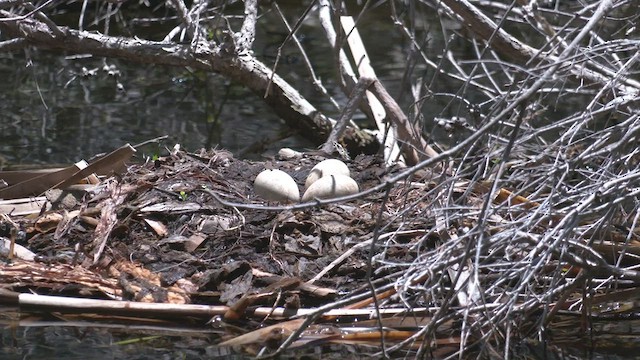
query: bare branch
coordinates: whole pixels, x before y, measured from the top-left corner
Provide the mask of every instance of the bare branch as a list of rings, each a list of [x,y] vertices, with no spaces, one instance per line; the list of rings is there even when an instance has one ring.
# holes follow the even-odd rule
[[[11,51],[24,48],[24,47],[28,46],[27,40],[19,38],[15,38],[17,39],[13,39],[5,41],[0,42],[0,51]]]
[[[243,22],[242,27],[239,34],[236,34],[236,44],[238,53],[245,53],[251,51],[253,43],[256,34],[255,31],[256,26],[257,16],[258,9],[257,0],[245,0],[245,11],[244,9],[245,18]]]
[[[589,80],[598,83],[606,83],[615,72],[605,67],[593,70],[570,61],[570,56],[575,50],[576,46],[607,12],[612,7],[612,0],[602,1],[588,23],[576,37],[558,57],[548,54],[544,54],[530,46],[524,44],[498,26],[469,2],[465,0],[442,0],[443,4],[447,5],[455,14],[463,19],[465,25],[484,40],[488,42],[492,48],[505,56],[509,57],[520,63],[527,63],[541,56],[543,60],[552,64],[550,69],[544,77],[545,82],[549,79],[548,77],[561,67],[565,67],[577,77]],[[640,82],[624,77],[617,86],[617,89],[627,95],[636,96],[640,91]],[[540,82],[536,90],[544,83]]]
[[[331,154],[336,150],[335,145],[340,139],[360,102],[365,95],[365,93],[369,87],[376,79],[362,76],[353,91],[339,119],[333,128],[321,150],[327,154]]]
[[[43,48],[118,58],[140,63],[176,66],[190,66],[194,68],[221,73],[233,80],[243,83],[255,93],[263,95],[271,82],[274,86],[264,100],[290,127],[298,129],[313,142],[318,142],[329,134],[332,125],[331,120],[322,114],[284,80],[252,56],[233,57],[229,56],[218,48],[211,48],[205,43],[201,43],[195,50],[188,45],[165,42],[156,42],[138,39],[115,37],[60,27],[65,37],[57,37],[45,24],[33,19],[0,22],[0,29],[10,36],[21,37],[31,44]],[[352,133],[348,136],[360,137],[361,141],[370,142],[371,138],[362,133]],[[0,15],[11,16],[5,11],[0,11]]]

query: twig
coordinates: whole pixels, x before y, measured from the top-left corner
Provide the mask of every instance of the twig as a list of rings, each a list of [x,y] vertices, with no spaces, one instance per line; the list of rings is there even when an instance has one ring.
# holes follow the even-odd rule
[[[336,100],[331,95],[322,83],[322,82],[317,76],[314,70],[310,60],[307,55],[298,38],[293,32],[294,32],[286,18],[282,12],[277,2],[273,2],[273,6],[280,17],[281,21],[283,22],[287,29],[287,31],[291,34],[291,38],[295,44],[299,51],[304,61],[307,70],[312,79],[314,85],[316,89],[317,89],[328,98],[331,103],[336,109],[340,109],[340,107]],[[281,57],[282,49],[285,44],[284,40],[278,48],[276,64],[278,63],[278,59]]]
[[[375,80],[375,79],[362,76],[359,80],[349,98],[349,100],[345,106],[340,117],[334,126],[326,141],[321,149],[324,153],[331,154],[336,150],[335,144],[338,143],[347,126],[364,95],[367,90]]]
[[[15,38],[17,39],[13,39],[0,42],[0,51],[7,52],[11,51],[25,48],[28,44],[26,40],[19,38]]]
[[[291,37],[295,36],[295,34],[300,27],[302,22],[313,8],[317,0],[314,0],[306,7],[303,13],[296,22],[293,27],[289,32],[278,48],[278,52],[276,58],[272,71],[272,77],[270,78],[265,91],[264,97],[267,98],[270,94],[273,77],[276,73],[280,58],[282,49]]]
[[[387,113],[380,101],[371,91],[365,91],[367,102],[359,102],[362,104],[368,104],[374,121],[378,129],[377,136],[378,141],[382,144],[385,162],[389,166],[397,161],[405,162],[401,155],[395,128],[385,121]],[[356,92],[358,86],[363,79],[369,81],[369,79],[376,80],[377,77],[373,68],[370,63],[369,58],[362,40],[356,27],[352,17],[342,16],[340,20],[343,30],[348,36],[347,41],[357,67],[360,77],[353,92]],[[370,85],[368,85],[367,90],[369,89]]]
[[[112,300],[100,300],[92,299],[18,293],[4,289],[0,289],[0,303],[13,306],[19,306],[24,310],[45,310],[61,312],[76,312],[116,315],[163,317],[190,316],[207,319],[217,315],[222,315],[229,310],[229,306],[220,306],[189,304],[144,303],[140,302]],[[318,309],[290,309],[279,307],[258,307],[244,314],[252,317],[261,318],[269,314],[273,317],[281,319],[295,316],[300,317],[318,313]],[[335,317],[347,316],[370,317],[374,309],[334,309],[322,313],[323,315]],[[383,315],[394,315],[407,313],[407,309],[401,308],[390,308],[379,311]],[[415,308],[414,314],[434,311],[437,308]]]
[[[24,5],[26,8],[35,14],[36,18],[43,22],[51,29],[55,36],[64,37],[65,35],[59,27],[43,13],[39,10],[50,4],[54,0],[49,0],[37,8],[33,6],[30,2],[26,2]]]
[[[183,0],[170,0],[170,2],[175,9],[185,25],[189,36],[192,40],[196,40],[196,26],[189,15],[189,12]]]
[[[331,271],[338,266],[344,261],[357,251],[370,245],[373,240],[367,240],[357,244],[353,246],[334,260],[311,279],[306,284],[312,284],[321,278],[326,274]]]

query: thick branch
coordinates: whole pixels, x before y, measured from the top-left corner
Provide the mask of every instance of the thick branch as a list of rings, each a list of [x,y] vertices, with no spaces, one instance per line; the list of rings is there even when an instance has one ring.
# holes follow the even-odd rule
[[[264,100],[289,126],[300,131],[300,134],[316,144],[321,144],[331,129],[331,121],[321,113],[284,80],[272,71],[265,65],[248,54],[240,56],[228,55],[216,48],[211,48],[207,43],[200,43],[198,48],[194,49],[188,45],[177,44],[169,42],[156,42],[133,38],[123,38],[70,29],[66,27],[59,27],[65,36],[58,37],[42,22],[32,19],[0,21],[0,31],[10,37],[23,38],[32,45],[42,48],[78,53],[87,53],[98,56],[118,58],[139,63],[175,66],[189,66],[193,68],[220,73],[232,80],[240,83],[262,97],[266,91],[271,77],[272,83],[271,88]],[[358,143],[373,141],[371,137],[366,137],[360,133],[347,133],[356,138]],[[0,11],[0,16],[11,17],[11,13]]]
[[[237,34],[236,45],[239,53],[250,51],[253,45],[255,38],[256,33],[255,33],[258,9],[257,0],[245,0],[245,18],[239,34]]]
[[[371,90],[383,105],[395,128],[398,134],[398,138],[406,142],[402,148],[402,152],[408,165],[414,165],[429,158],[434,158],[439,155],[433,148],[428,145],[422,136],[421,131],[415,128],[411,123],[400,107],[390,94],[386,90],[380,81],[377,78],[372,85]]]
[[[525,63],[536,55],[537,49],[531,47],[521,42],[496,25],[491,19],[466,0],[443,0],[443,3],[451,9],[454,13],[462,18],[466,27],[470,29],[482,39],[489,41],[492,49],[521,63]]]

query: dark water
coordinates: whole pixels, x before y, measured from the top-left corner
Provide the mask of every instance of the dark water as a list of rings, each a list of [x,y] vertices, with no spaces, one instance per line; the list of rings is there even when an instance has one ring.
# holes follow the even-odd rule
[[[103,323],[91,325],[64,324],[57,321],[58,326],[45,323],[16,327],[6,325],[0,333],[0,360],[37,359],[65,359],[69,360],[98,359],[138,359],[142,360],[175,359],[250,359],[254,357],[235,352],[231,349],[218,346],[222,338],[221,334],[205,328],[193,329],[186,328],[173,330],[145,329],[140,327],[110,326]],[[620,329],[639,326],[639,321],[623,321],[622,324],[610,325],[607,334],[594,332],[593,336],[573,334],[556,334],[558,339],[547,343],[529,341],[512,345],[512,358],[560,360],[571,359],[637,359],[638,355],[633,345],[638,339],[632,336],[638,332],[619,333]],[[343,345],[327,345],[322,347],[298,349],[285,354],[282,359],[304,358],[311,359],[368,359],[378,351],[375,347],[358,347]],[[412,354],[404,354],[405,358],[413,358]],[[400,353],[397,358],[403,358]]]
[[[107,152],[127,142],[134,144],[163,135],[170,135],[165,143],[169,146],[178,143],[191,150],[197,150],[208,142],[236,152],[264,136],[274,137],[283,130],[280,121],[256,98],[238,85],[226,83],[222,77],[200,73],[193,73],[188,70],[155,66],[141,67],[117,60],[87,58],[83,59],[65,58],[34,50],[29,53],[37,62],[28,69],[22,69],[22,74],[13,68],[24,68],[28,61],[23,54],[5,55],[0,61],[0,77],[8,80],[0,85],[0,152],[10,164],[51,163],[69,163],[103,152]],[[120,75],[114,77],[102,68],[112,66]],[[95,75],[82,76],[83,72],[95,70]],[[301,142],[301,138],[294,138],[287,143]]]
[[[3,338],[0,358],[5,359],[153,359],[185,359],[206,358],[209,341],[206,337],[201,336],[197,337],[192,334],[188,336],[173,336],[150,334],[138,331],[115,330],[107,328],[87,327],[37,326],[39,327],[21,327],[11,331],[3,331]]]
[[[260,98],[237,84],[230,83],[220,75],[155,65],[142,66],[119,60],[58,53],[30,49],[26,51],[0,54],[0,122],[0,155],[6,164],[69,163],[111,150],[125,143],[135,144],[167,134],[166,146],[178,143],[188,150],[217,146],[239,153],[255,142],[269,138],[276,139],[264,149],[274,151],[283,146],[300,147],[312,146],[303,137],[290,133]],[[403,46],[387,19],[378,22],[372,18],[376,24],[363,33],[376,69],[383,78],[398,80],[389,81],[389,86],[396,86],[403,72]],[[315,67],[317,75],[337,101],[343,104],[345,99],[335,81],[332,59],[327,43],[318,25],[316,15],[312,14],[299,32],[302,43]],[[279,72],[311,102],[331,116],[339,115],[327,99],[314,90],[300,55],[291,44],[284,48]],[[286,31],[273,12],[266,12],[258,27],[258,36],[254,47],[256,57],[269,64],[274,62],[277,49],[286,36]],[[302,10],[291,7],[285,9],[292,24]],[[157,37],[152,30],[146,29],[150,38]],[[147,153],[158,150],[146,147]]]

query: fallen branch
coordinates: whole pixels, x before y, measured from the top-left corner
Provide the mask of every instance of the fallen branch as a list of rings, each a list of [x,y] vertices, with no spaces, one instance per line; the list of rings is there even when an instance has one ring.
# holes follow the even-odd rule
[[[269,88],[268,94],[264,98],[265,103],[292,128],[298,130],[300,134],[315,143],[321,144],[329,133],[335,121],[325,116],[312,105],[296,90],[282,78],[257,59],[247,53],[237,56],[225,52],[223,44],[213,47],[209,43],[199,42],[196,48],[188,44],[152,41],[135,38],[127,38],[103,35],[86,31],[80,31],[61,26],[59,28],[65,36],[56,36],[46,24],[31,18],[13,20],[14,14],[4,10],[0,11],[0,29],[4,34],[18,39],[22,39],[39,48],[117,58],[138,63],[186,67],[219,73],[234,81],[240,82],[261,98]],[[375,141],[373,137],[361,131],[353,131],[346,135],[356,143],[365,145]]]
[[[29,311],[116,315],[151,318],[169,318],[194,317],[204,320],[208,320],[215,316],[220,316],[229,311],[229,306],[219,306],[188,304],[148,303],[127,301],[103,300],[19,293],[0,288],[0,303],[9,306],[19,306],[21,310]],[[248,317],[261,318],[268,316],[275,319],[284,319],[296,316],[301,317],[316,313],[317,309],[291,309],[280,307],[258,307],[247,311],[243,314]],[[386,308],[378,312],[374,309],[335,309],[325,312],[326,317],[370,317],[378,313],[387,316],[392,316],[408,313],[406,308]],[[414,308],[411,313],[416,315],[428,313],[434,310],[429,308]]]

